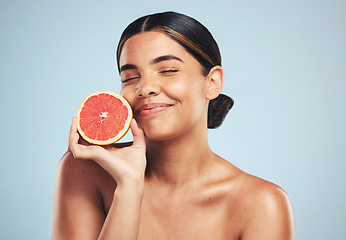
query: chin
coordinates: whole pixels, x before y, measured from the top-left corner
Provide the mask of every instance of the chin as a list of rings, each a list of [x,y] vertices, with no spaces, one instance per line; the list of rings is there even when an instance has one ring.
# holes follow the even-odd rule
[[[179,133],[174,129],[169,129],[166,127],[159,127],[155,126],[157,127],[143,127],[145,137],[149,140],[158,142],[161,141],[168,141],[173,139],[179,136]]]
[[[189,132],[191,127],[189,123],[185,122],[180,119],[159,119],[159,118],[151,121],[147,121],[139,122],[140,127],[143,129],[146,138],[151,141],[168,141],[177,138],[185,133]]]
[[[153,141],[157,141],[155,142],[162,141],[166,141],[171,139],[174,138],[172,135],[163,133],[163,132],[144,131],[145,136],[148,140]]]

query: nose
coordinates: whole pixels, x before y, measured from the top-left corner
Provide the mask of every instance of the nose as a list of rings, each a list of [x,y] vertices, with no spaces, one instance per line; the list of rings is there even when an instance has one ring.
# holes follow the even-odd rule
[[[160,86],[158,80],[153,76],[142,76],[140,80],[139,82],[138,80],[137,91],[137,96],[140,97],[146,97],[158,95],[160,92]]]

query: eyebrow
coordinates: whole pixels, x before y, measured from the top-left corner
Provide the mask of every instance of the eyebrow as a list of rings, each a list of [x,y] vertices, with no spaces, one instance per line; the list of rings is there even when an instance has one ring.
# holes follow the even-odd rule
[[[183,62],[183,60],[173,55],[162,55],[164,56],[160,56],[154,59],[149,63],[154,64],[164,61],[172,60],[176,60],[178,61]]]
[[[163,61],[175,60],[177,61],[184,62],[183,60],[173,55],[164,55],[156,58],[151,61],[150,64],[156,64]],[[127,70],[137,69],[137,66],[132,64],[126,64],[122,66],[121,65],[120,72]]]
[[[122,66],[121,65],[120,72],[122,72],[126,70],[137,69],[137,66],[132,64],[126,64]]]

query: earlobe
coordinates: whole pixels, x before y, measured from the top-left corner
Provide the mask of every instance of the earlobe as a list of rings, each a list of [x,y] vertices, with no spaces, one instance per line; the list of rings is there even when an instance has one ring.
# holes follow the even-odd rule
[[[221,92],[223,87],[224,77],[224,72],[222,67],[220,66],[214,66],[209,72],[209,73],[207,76],[207,80],[208,82],[207,87],[207,91],[206,96],[208,100],[211,100],[217,97]]]

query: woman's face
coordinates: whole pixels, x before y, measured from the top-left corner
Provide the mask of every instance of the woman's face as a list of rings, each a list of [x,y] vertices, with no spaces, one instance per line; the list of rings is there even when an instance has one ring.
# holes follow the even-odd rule
[[[133,108],[135,118],[144,131],[147,138],[154,141],[159,140],[168,140],[197,128],[206,127],[207,108],[208,102],[206,95],[207,82],[205,78],[202,74],[201,66],[198,61],[181,46],[176,42],[164,34],[157,32],[145,32],[133,36],[125,42],[119,61],[121,79],[122,83],[121,95],[127,99]]]

